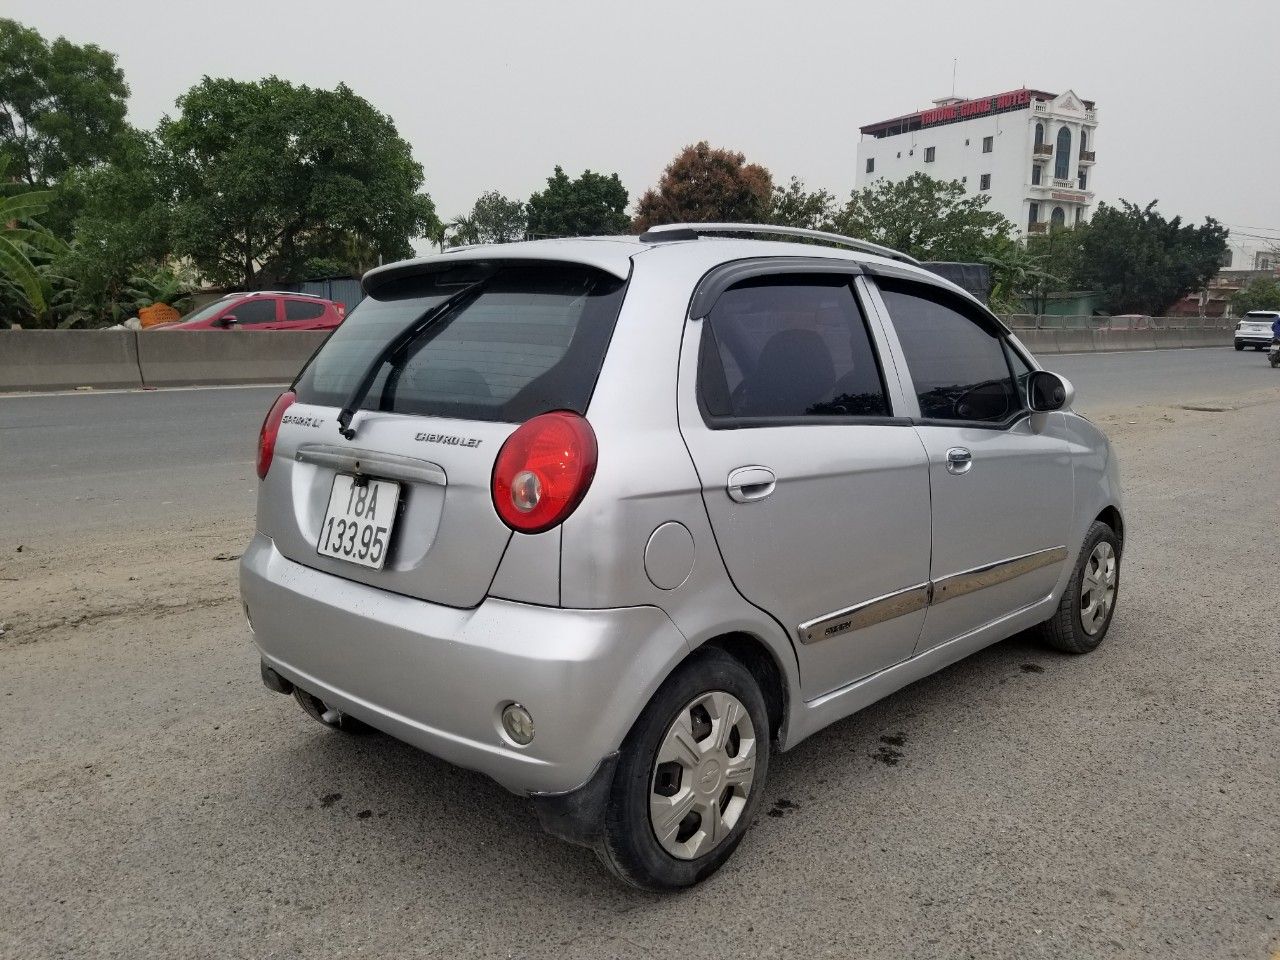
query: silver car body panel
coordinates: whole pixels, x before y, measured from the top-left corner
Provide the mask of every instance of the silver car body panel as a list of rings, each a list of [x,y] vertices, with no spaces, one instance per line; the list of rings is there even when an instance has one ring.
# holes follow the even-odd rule
[[[246,551],[241,564],[241,590],[263,658],[278,673],[346,713],[455,764],[481,771],[516,792],[561,792],[584,783],[602,757],[614,750],[660,682],[688,652],[687,641],[656,606],[580,611],[490,599],[467,611],[398,595],[304,566],[282,555],[265,535],[257,534]],[[537,735],[528,747],[518,747],[504,738],[500,725],[500,709],[515,700],[532,715]]]
[[[366,282],[445,260],[559,260],[587,264],[630,280],[587,413],[600,451],[589,493],[563,525],[538,535],[513,534],[497,517],[488,492],[493,459],[514,425],[359,412],[358,455],[337,436],[334,409],[296,404],[280,432],[273,468],[259,490],[258,533],[242,562],[242,587],[264,659],[282,675],[351,714],[457,764],[481,770],[516,792],[560,792],[576,788],[621,741],[655,689],[693,648],[729,635],[752,637],[770,652],[782,684],[781,748],[980,648],[1049,617],[1062,594],[1089,525],[1102,511],[1121,507],[1116,466],[1102,432],[1071,411],[1027,415],[1005,430],[922,424],[904,355],[872,275],[852,279],[882,365],[890,404],[905,422],[711,430],[702,420],[695,396],[701,322],[688,317],[692,294],[703,277],[723,264],[762,258],[821,260],[917,280],[973,301],[967,292],[926,271],[859,252],[749,239],[704,239],[647,244],[613,237],[469,248],[373,271]],[[361,472],[402,479],[404,502],[387,571],[365,570],[315,553],[315,537],[334,472]],[[650,577],[644,563],[654,531],[679,525],[688,576]],[[760,502],[737,503],[726,488],[731,471],[762,465],[773,470],[778,487]],[[497,713],[510,700],[530,708],[538,732],[531,746],[518,749],[501,735]],[[959,444],[973,451],[973,469],[961,477],[946,472],[946,451]],[[975,587],[939,603],[938,584]],[[811,630],[852,622],[815,642]],[[424,444],[422,434],[457,438],[462,442]],[[1009,339],[1035,369],[1037,363],[1013,336]],[[974,577],[994,569],[1016,576]]]

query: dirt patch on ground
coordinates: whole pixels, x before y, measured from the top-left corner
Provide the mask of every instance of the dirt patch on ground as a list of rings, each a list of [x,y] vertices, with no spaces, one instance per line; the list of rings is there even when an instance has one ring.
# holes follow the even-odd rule
[[[0,560],[0,648],[54,639],[104,619],[164,616],[235,602],[238,594],[236,561],[252,532],[252,521],[248,519],[162,530],[114,530],[69,541],[32,538]]]

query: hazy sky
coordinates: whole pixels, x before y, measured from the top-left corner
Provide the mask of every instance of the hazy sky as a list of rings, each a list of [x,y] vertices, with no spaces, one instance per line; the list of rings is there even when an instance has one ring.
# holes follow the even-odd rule
[[[345,82],[393,119],[425,168],[427,188],[445,218],[462,213],[487,188],[525,199],[559,164],[575,175],[584,168],[618,173],[635,200],[683,145],[702,139],[740,150],[783,182],[792,174],[844,197],[853,186],[858,126],[920,108],[951,90],[953,58],[958,58],[957,95],[980,96],[1025,86],[1056,92],[1069,88],[1098,104],[1100,122],[1093,185],[1100,199],[1160,200],[1161,211],[1197,219],[1211,213],[1240,232],[1280,233],[1280,3],[1275,0],[1128,0],[1039,2],[738,2],[666,0],[418,3],[245,0],[0,0],[0,12],[54,36],[95,43],[117,54],[132,90],[131,121],[150,127],[204,74],[252,80],[269,74],[322,88]]]

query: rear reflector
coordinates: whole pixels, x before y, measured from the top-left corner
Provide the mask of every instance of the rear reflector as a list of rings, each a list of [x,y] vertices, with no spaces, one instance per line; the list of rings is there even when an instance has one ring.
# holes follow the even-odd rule
[[[281,422],[288,408],[294,403],[296,396],[293,391],[287,391],[277,398],[267,414],[261,427],[258,447],[257,472],[259,479],[265,479],[270,468]]]
[[[572,513],[589,488],[597,464],[597,443],[589,423],[579,415],[568,411],[556,411],[535,417],[522,425],[505,441],[496,459],[492,480],[492,492],[495,509],[509,527],[522,533],[538,533],[558,525]]]

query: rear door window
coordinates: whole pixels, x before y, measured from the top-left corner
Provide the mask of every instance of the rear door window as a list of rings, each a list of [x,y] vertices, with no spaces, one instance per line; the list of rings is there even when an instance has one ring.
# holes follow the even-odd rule
[[[380,351],[447,298],[478,282],[478,293],[461,306],[445,312],[402,348],[384,358],[362,408],[418,415],[518,423],[549,410],[586,411],[621,304],[625,282],[593,268],[566,264],[503,265],[464,263],[454,269],[393,280],[369,294],[333,334],[294,385],[300,401],[342,407]]]
[[[739,427],[755,420],[846,417],[888,416],[890,411],[878,363],[866,325],[847,277],[832,276],[802,277],[775,276],[749,280],[722,293],[707,319],[699,359],[699,396],[705,413],[713,420],[726,417]]]
[[[326,305],[322,302],[305,300],[291,300],[285,300],[285,319],[289,321],[301,321],[318,319],[324,314]]]
[[[900,341],[924,420],[1004,423],[1023,408],[1022,400],[996,322],[946,292],[922,283],[880,280],[881,293]]]

